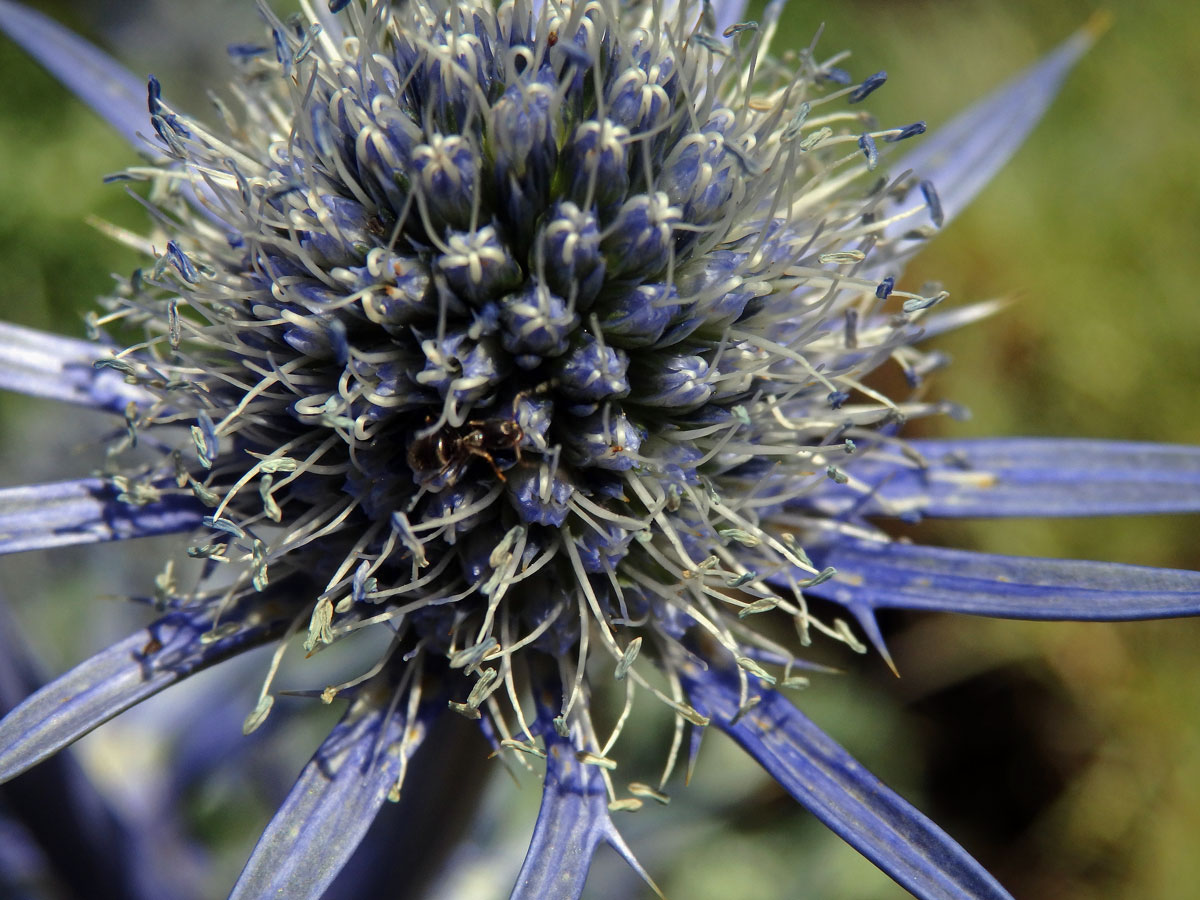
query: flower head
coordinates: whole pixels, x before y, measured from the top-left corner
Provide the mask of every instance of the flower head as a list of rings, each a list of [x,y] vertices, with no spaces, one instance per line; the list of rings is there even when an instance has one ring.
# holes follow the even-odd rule
[[[954,409],[922,397],[923,378],[943,361],[918,341],[988,311],[941,312],[944,290],[908,294],[895,286],[904,259],[963,205],[1030,127],[1089,38],[1082,34],[960,123],[960,132],[887,175],[891,145],[922,134],[923,123],[879,127],[859,106],[887,79],[882,71],[857,80],[810,48],[787,62],[770,54],[779,6],[759,25],[703,3],[341,2],[283,21],[262,4],[269,40],[231,49],[236,78],[209,123],[175,109],[151,77],[141,131],[154,158],[124,177],[148,183],[154,233],[129,240],[149,258],[88,322],[104,353],[83,371],[84,349],[67,342],[15,354],[4,383],[111,409],[125,418],[100,478],[5,493],[6,549],[189,530],[200,577],[186,581],[169,563],[154,586],[155,623],[34,695],[0,725],[2,771],[14,775],[122,709],[198,670],[263,644],[279,648],[243,728],[254,731],[273,713],[277,662],[287,649],[314,654],[365,629],[387,630],[387,644],[317,694],[349,705],[260,842],[233,896],[318,896],[348,858],[383,802],[400,794],[408,761],[440,715],[477,720],[497,752],[545,759],[545,802],[514,897],[575,896],[600,841],[626,851],[609,813],[663,797],[685,740],[714,725],[729,733],[830,826],[919,896],[1004,896],[1002,889],[948,837],[871,777],[774,690],[807,685],[801,649],[816,638],[886,653],[873,611],[891,605],[1046,618],[1141,617],[1195,612],[1200,575],[982,556],[891,542],[876,517],[1195,508],[1195,498],[1151,490],[1139,460],[1173,471],[1193,465],[1194,452],[1122,445],[1045,443],[904,441],[904,422]],[[659,785],[623,784],[616,778],[623,727],[636,696],[657,697],[676,724]],[[0,23],[42,48],[67,39],[39,17],[3,2]],[[1124,500],[1081,472],[1092,456],[1125,472],[1138,494]],[[626,698],[613,726],[599,728],[591,697],[615,680]],[[893,360],[906,373],[912,397],[886,397],[869,375]],[[858,625],[812,614],[807,597],[833,600]],[[101,101],[119,128],[138,121],[123,101]],[[100,57],[84,57],[123,91],[129,84]]]

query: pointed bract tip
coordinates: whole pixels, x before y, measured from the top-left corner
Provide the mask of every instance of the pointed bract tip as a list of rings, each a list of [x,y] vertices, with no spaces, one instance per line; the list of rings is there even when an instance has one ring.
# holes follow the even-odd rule
[[[1110,10],[1101,9],[1096,11],[1088,20],[1081,29],[1081,33],[1087,36],[1090,41],[1094,42],[1104,35],[1112,26],[1115,16]]]
[[[885,662],[892,673],[896,678],[900,678],[901,676],[895,663],[885,645],[882,649],[881,654]]]
[[[854,605],[849,608],[874,648],[879,654],[893,674],[899,679],[900,674],[887,646],[874,615],[874,610],[867,606]]]

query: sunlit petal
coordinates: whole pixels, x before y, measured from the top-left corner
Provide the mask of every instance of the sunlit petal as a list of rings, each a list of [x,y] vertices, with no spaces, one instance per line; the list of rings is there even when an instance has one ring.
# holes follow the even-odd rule
[[[122,492],[109,482],[94,477],[70,481],[0,489],[0,554],[184,532],[197,528],[203,517],[203,510],[191,495],[162,494],[137,506],[121,499]]]
[[[1022,619],[1112,621],[1200,615],[1200,572],[1087,561],[1017,557],[923,546],[899,542],[845,541],[812,554],[824,564],[838,569],[835,578],[807,590],[850,607],[918,609]]]

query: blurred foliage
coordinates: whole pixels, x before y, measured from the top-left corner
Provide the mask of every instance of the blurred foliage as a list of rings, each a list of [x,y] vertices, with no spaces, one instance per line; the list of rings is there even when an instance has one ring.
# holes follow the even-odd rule
[[[1200,15],[1165,0],[1111,3],[1116,23],[1073,75],[1045,123],[999,178],[908,270],[909,286],[939,279],[959,302],[1007,295],[1017,301],[993,320],[939,341],[956,362],[934,382],[935,392],[971,407],[973,421],[932,426],[950,435],[1064,435],[1200,443],[1200,304],[1200,217],[1195,159],[1200,142]],[[799,698],[805,710],[875,771],[956,836],[1020,898],[1191,898],[1200,879],[1200,680],[1195,677],[1197,621],[1106,625],[1008,623],[949,617],[893,615],[885,622],[903,678],[896,681],[875,657],[842,661],[855,674],[821,680]],[[100,177],[131,162],[129,150],[12,45],[1,42],[0,77],[9,88],[0,110],[0,315],[21,323],[82,335],[81,316],[115,271],[127,272],[140,262],[83,222],[89,214],[135,229],[145,214],[115,186],[101,186]],[[907,896],[763,780],[718,736],[708,738],[692,788],[675,787],[673,807],[624,819],[631,843],[673,898],[890,898]],[[1089,2],[872,0],[819,4],[795,1],[787,8],[778,46],[802,46],[825,23],[820,50],[852,49],[847,67],[857,78],[884,68],[892,77],[869,105],[885,125],[928,119],[931,129],[1062,39],[1096,11]],[[226,36],[257,28],[251,2],[103,4],[61,0],[37,4],[129,60],[132,68],[155,64],[169,96],[194,95],[198,79],[170,61],[218,60]],[[1152,520],[925,524],[914,533],[925,539],[1002,552],[1200,568],[1195,517]],[[5,484],[27,476],[23,462],[33,446],[10,426],[2,457]],[[589,897],[629,896],[628,880],[602,858]],[[146,38],[157,27],[187,18],[182,49]],[[59,411],[5,398],[3,411],[40,420]],[[529,796],[516,829],[528,829]]]

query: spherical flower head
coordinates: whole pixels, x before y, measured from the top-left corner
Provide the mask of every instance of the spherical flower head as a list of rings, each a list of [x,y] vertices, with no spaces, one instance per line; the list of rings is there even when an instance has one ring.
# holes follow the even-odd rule
[[[884,211],[907,186],[876,179],[877,139],[904,137],[913,129],[876,130],[853,105],[883,81],[882,72],[858,86],[808,51],[789,67],[767,55],[770,33],[749,22],[715,35],[707,5],[684,5],[669,16],[656,4],[484,4],[423,0],[271,20],[271,46],[237,48],[238,79],[214,126],[172,110],[152,79],[148,104],[164,164],[135,173],[153,180],[160,262],[125,285],[101,323],[145,333],[112,361],[152,397],[133,411],[121,451],[141,433],[187,424],[193,440],[135,468],[113,469],[131,503],[187,491],[208,508],[206,538],[188,551],[227,573],[162,603],[210,608],[213,633],[254,632],[259,642],[307,625],[309,652],[372,623],[393,629],[393,648],[324,698],[372,681],[406,692],[432,690],[501,739],[530,741],[546,725],[528,721],[519,698],[530,658],[545,657],[560,695],[555,728],[588,730],[589,657],[606,657],[620,678],[663,699],[682,720],[705,721],[681,696],[678,670],[700,658],[737,669],[748,702],[750,679],[789,683],[794,656],[753,627],[754,614],[775,611],[857,646],[844,623],[822,624],[806,612],[800,589],[822,577],[803,549],[859,526],[822,514],[813,500],[903,420],[941,407],[889,401],[860,382],[878,364],[899,355],[916,371],[915,321],[940,295],[885,314],[892,283],[873,275],[904,252]],[[267,686],[250,728],[271,708]],[[937,196],[921,185],[935,219]]]

